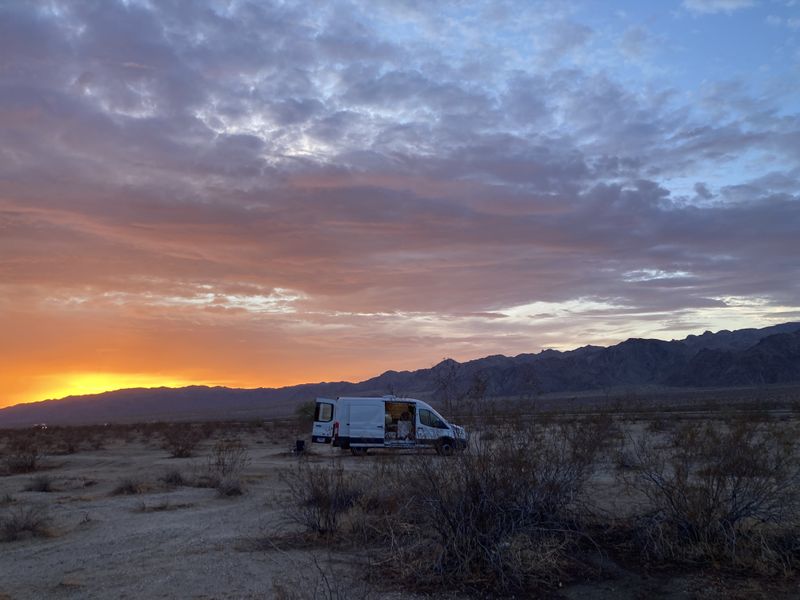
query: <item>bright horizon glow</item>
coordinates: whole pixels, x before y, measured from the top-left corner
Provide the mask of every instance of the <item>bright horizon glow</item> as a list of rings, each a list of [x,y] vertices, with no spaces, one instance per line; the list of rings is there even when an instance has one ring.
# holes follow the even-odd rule
[[[205,385],[210,386],[225,385],[218,382],[194,380],[190,378],[186,378],[155,374],[137,373],[121,373],[81,372],[49,375],[42,378],[41,386],[26,397],[10,398],[11,401],[6,406],[58,399],[73,396],[87,395],[132,388],[183,387],[193,385]]]

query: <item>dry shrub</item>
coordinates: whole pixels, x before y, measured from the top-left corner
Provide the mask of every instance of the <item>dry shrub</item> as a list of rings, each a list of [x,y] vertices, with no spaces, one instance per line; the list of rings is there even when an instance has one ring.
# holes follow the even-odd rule
[[[221,440],[216,443],[212,449],[212,453],[208,462],[208,472],[222,479],[232,477],[236,477],[240,475],[249,463],[249,454],[245,445],[238,439],[231,440]]]
[[[18,473],[24,473],[36,471],[40,467],[41,451],[40,444],[35,433],[31,432],[20,435],[13,436],[9,441],[3,456],[3,462],[6,471],[13,474]]]
[[[587,507],[583,500],[584,485],[591,475],[608,429],[607,424],[586,421],[541,428],[498,429],[496,439],[474,442],[472,450],[454,457],[414,456],[377,463],[381,466],[368,474],[345,472],[340,465],[314,466],[301,462],[296,470],[282,475],[294,499],[287,516],[308,531],[326,536],[339,532],[335,539],[373,545],[385,573],[414,589],[457,589],[486,594],[524,594],[534,590],[556,587],[574,561],[572,556],[586,540]]]
[[[281,472],[281,478],[288,487],[292,501],[285,512],[289,521],[302,527],[308,532],[324,536],[328,536],[337,532],[343,516],[354,507],[356,503],[364,494],[366,483],[360,476],[350,473],[346,473],[340,464],[334,462],[329,466],[315,466],[302,459],[295,470],[289,470]]]
[[[586,508],[581,498],[584,486],[593,469],[597,453],[604,443],[599,432],[606,428],[588,423],[570,423],[539,430],[521,430],[500,437],[495,443],[481,445],[472,452],[451,460],[444,461],[429,457],[407,462],[399,469],[400,496],[409,499],[396,519],[383,521],[391,528],[395,559],[390,562],[397,576],[416,586],[454,587],[483,593],[510,594],[557,586],[571,563],[570,556],[584,539]]]
[[[195,477],[195,486],[215,488],[220,496],[225,497],[237,496],[243,494],[244,488],[241,477],[244,470],[250,462],[249,453],[246,446],[238,439],[224,439],[216,442],[204,467]]]
[[[625,482],[645,496],[652,509],[639,517],[635,533],[641,549],[647,558],[698,564],[725,564],[768,572],[785,571],[796,566],[800,548],[797,538],[800,513],[800,470],[795,453],[795,432],[776,425],[767,425],[740,420],[727,425],[686,425],[671,436],[672,450],[656,447],[651,437],[642,437],[632,442],[633,470],[625,474]]]
[[[163,432],[164,448],[168,450],[173,458],[186,458],[192,456],[203,435],[202,431],[189,424],[174,424],[165,428]]]
[[[235,478],[226,478],[219,481],[215,488],[219,496],[225,497],[241,496],[244,492],[244,487],[241,479]]]
[[[352,572],[340,567],[336,568],[330,558],[323,565],[316,555],[312,555],[312,559],[301,567],[294,570],[294,575],[284,575],[279,578],[273,579],[271,597],[277,600],[366,600],[373,597],[365,581],[359,581]]]
[[[131,478],[125,478],[120,480],[111,492],[112,495],[135,495],[144,493],[147,488],[146,484],[137,479]]]
[[[56,490],[53,484],[53,479],[48,475],[39,475],[28,481],[24,488],[24,491],[39,492],[52,492]]]
[[[201,426],[201,430],[202,436],[206,439],[210,439],[214,434],[219,426],[219,423],[213,422],[203,422]]]
[[[186,481],[182,473],[179,469],[169,469],[158,479],[166,485],[171,486],[179,486],[186,485]]]
[[[45,508],[35,505],[19,506],[10,508],[0,516],[0,541],[7,542],[19,540],[28,537],[37,537],[49,535],[50,518]]]
[[[67,455],[77,453],[81,448],[82,442],[87,439],[87,432],[85,428],[66,427],[53,430],[51,435],[52,439],[51,442],[54,454]]]
[[[194,504],[190,503],[171,503],[168,499],[159,503],[149,505],[142,501],[134,510],[134,512],[142,513],[161,512],[171,511],[194,507]]]

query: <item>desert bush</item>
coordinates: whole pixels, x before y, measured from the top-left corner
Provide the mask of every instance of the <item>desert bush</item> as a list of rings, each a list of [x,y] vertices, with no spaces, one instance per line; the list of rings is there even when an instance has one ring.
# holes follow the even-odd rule
[[[0,516],[0,541],[6,542],[15,541],[26,537],[45,536],[49,534],[50,517],[44,508],[36,505],[11,507]]]
[[[241,477],[243,472],[250,460],[246,446],[236,439],[231,440],[220,440],[213,447],[210,455],[204,465],[195,464],[193,468],[192,485],[203,488],[215,488],[220,496],[229,497],[241,495],[244,491],[244,487]]]
[[[227,478],[239,476],[249,463],[249,454],[247,448],[240,440],[235,439],[233,440],[220,440],[213,446],[211,455],[208,461],[208,472],[220,478]]]
[[[672,450],[656,447],[651,437],[642,437],[632,442],[633,468],[624,475],[625,481],[648,500],[651,510],[639,516],[635,532],[637,542],[646,557],[700,564],[726,564],[770,571],[786,569],[800,558],[798,543],[787,543],[792,537],[796,540],[800,518],[800,468],[795,457],[795,436],[784,428],[738,420],[726,426],[721,424],[687,425],[674,432],[671,439]]]
[[[40,464],[41,452],[39,441],[33,432],[22,435],[18,435],[11,438],[8,443],[3,458],[3,462],[6,470],[10,473],[24,473],[36,471]]]
[[[210,439],[218,429],[219,423],[208,421],[202,423],[201,428],[202,437],[206,439]]]
[[[521,595],[536,589],[556,587],[574,561],[571,556],[588,538],[585,532],[589,512],[583,497],[583,489],[595,466],[608,426],[583,422],[554,425],[547,428],[498,429],[495,437],[476,441],[470,451],[454,457],[416,456],[407,460],[383,461],[369,474],[345,472],[338,463],[319,467],[300,462],[296,470],[282,474],[293,499],[287,516],[307,531],[326,536],[338,531],[337,542],[346,539],[372,545],[388,575],[406,583],[411,589],[459,589],[480,594]]]
[[[564,576],[572,553],[585,537],[583,521],[587,514],[582,494],[586,481],[593,471],[595,457],[602,444],[593,425],[578,423],[500,436],[496,443],[478,445],[474,451],[447,461],[427,457],[405,463],[397,475],[402,483],[399,496],[410,499],[394,521],[386,520],[395,547],[397,575],[412,584],[434,583],[442,587],[456,587],[478,592],[507,595],[556,586]]]
[[[199,478],[204,487],[214,487],[220,496],[226,497],[242,495],[243,491],[241,476],[250,460],[248,451],[245,445],[238,439],[220,440],[213,446],[211,454],[207,461],[204,473]]]
[[[50,492],[54,491],[53,479],[48,475],[39,475],[29,480],[25,486],[23,491],[42,492]]]
[[[53,454],[60,454],[64,455],[73,454],[79,451],[81,447],[81,443],[87,438],[88,431],[84,428],[70,427],[65,427],[52,430],[52,436]]]
[[[112,495],[134,495],[144,493],[146,490],[146,485],[138,479],[130,478],[125,478],[118,481],[118,482],[111,492]]]
[[[185,508],[190,508],[195,505],[191,503],[173,503],[167,500],[154,504],[148,504],[145,502],[140,502],[137,507],[132,510],[135,512],[141,513],[162,512],[184,509]]]
[[[160,481],[167,485],[172,486],[177,486],[186,485],[186,481],[181,471],[177,469],[169,469],[160,477]]]
[[[598,454],[606,452],[614,446],[616,441],[622,441],[624,437],[622,429],[609,412],[601,412],[577,420],[562,422],[557,430],[560,434],[565,436],[568,440],[577,463],[592,463]]]
[[[373,597],[366,582],[358,580],[352,573],[340,568],[333,568],[333,561],[328,559],[324,564],[313,554],[312,559],[298,569],[294,569],[294,574],[273,579],[272,588],[272,597],[276,600],[366,600]]]
[[[313,424],[316,407],[316,403],[314,400],[310,400],[298,405],[295,410],[295,418],[303,424],[307,425]]]
[[[364,494],[366,483],[357,474],[345,473],[341,465],[334,463],[329,466],[315,466],[301,460],[295,470],[289,470],[281,472],[281,478],[288,487],[292,502],[287,506],[285,513],[289,521],[302,526],[306,531],[324,536],[336,533],[344,514],[348,512]]]
[[[88,439],[88,442],[92,450],[96,451],[105,449],[106,440],[104,435],[100,434],[95,435]]]
[[[241,496],[244,492],[244,487],[240,478],[223,478],[216,484],[215,488],[219,496],[225,497]]]
[[[202,432],[198,429],[194,428],[191,424],[174,424],[167,427],[163,432],[164,447],[168,450],[173,458],[186,458],[192,456],[202,436]]]
[[[484,442],[491,442],[497,440],[497,435],[496,431],[492,430],[485,430],[480,435],[480,440]]]

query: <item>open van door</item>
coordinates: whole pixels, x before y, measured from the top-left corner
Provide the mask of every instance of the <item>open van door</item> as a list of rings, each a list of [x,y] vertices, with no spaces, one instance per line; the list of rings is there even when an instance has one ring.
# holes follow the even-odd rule
[[[317,398],[315,408],[313,429],[312,430],[312,441],[318,443],[330,443],[334,434],[334,416],[336,401],[324,398]]]

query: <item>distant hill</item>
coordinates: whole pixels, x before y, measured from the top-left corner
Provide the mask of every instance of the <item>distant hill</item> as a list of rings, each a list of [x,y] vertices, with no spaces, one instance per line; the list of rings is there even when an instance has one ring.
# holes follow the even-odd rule
[[[456,402],[468,396],[515,396],[528,399],[545,393],[599,391],[623,387],[652,386],[679,388],[728,387],[773,384],[800,383],[800,323],[788,323],[759,329],[748,329],[691,335],[683,340],[630,339],[610,347],[587,346],[566,352],[551,350],[511,357],[496,355],[461,363],[448,359],[431,368],[412,371],[389,371],[363,382],[326,382],[278,388],[239,389],[197,386],[179,388],[131,389],[18,405],[0,410],[0,426],[20,426],[38,423],[65,424],[167,420],[237,419],[290,416],[300,403],[319,396],[395,394],[421,398],[447,397]]]

